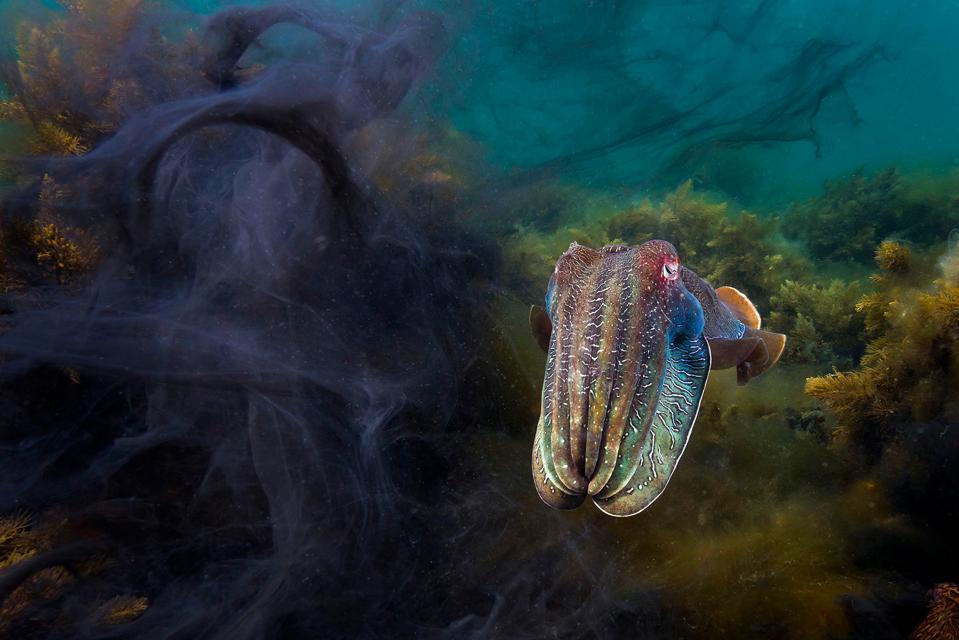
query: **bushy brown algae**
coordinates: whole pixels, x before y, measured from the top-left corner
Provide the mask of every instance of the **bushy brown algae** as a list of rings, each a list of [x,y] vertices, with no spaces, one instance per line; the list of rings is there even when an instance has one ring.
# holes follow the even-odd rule
[[[860,170],[845,178],[827,182],[824,186],[822,195],[793,207],[785,218],[784,224],[788,235],[801,239],[812,255],[822,259],[867,261],[876,246],[888,234],[903,227],[903,208],[899,200],[900,174],[895,168],[888,168],[870,177]]]
[[[879,290],[861,299],[856,308],[863,315],[870,340],[857,370],[809,378],[806,382],[806,392],[822,401],[837,417],[837,439],[861,445],[883,441],[911,422],[924,422],[936,419],[953,422],[959,419],[959,398],[945,390],[959,388],[959,281],[944,277],[921,287],[901,283],[908,273],[903,271],[905,248],[891,243],[884,243],[877,249],[877,262],[883,270],[876,278]]]
[[[772,327],[788,336],[784,358],[786,362],[817,364],[840,368],[853,366],[862,354],[865,337],[864,321],[862,315],[856,312],[856,305],[862,297],[862,285],[857,281],[847,282],[834,278],[826,284],[809,283],[787,280],[781,284],[778,291],[771,296],[769,321]]]
[[[92,552],[69,557],[64,557],[62,561],[42,562],[35,571],[26,576],[23,580],[4,587],[5,591],[0,594],[0,635],[7,637],[18,637],[40,627],[66,622],[57,610],[68,595],[67,588],[74,581],[88,579],[110,566],[110,559]],[[41,517],[34,517],[22,512],[0,518],[0,578],[9,581],[11,577],[3,571],[30,560],[41,560],[44,554],[74,543],[91,533],[81,529],[58,513],[51,512]],[[105,599],[92,592],[74,615],[81,617],[92,610],[94,622],[104,625],[117,625],[133,621],[147,610],[149,602],[146,598],[132,595],[123,595]]]
[[[123,0],[108,3],[79,0],[58,0],[63,11],[50,13],[44,22],[21,21],[16,34],[17,65],[6,70],[4,83],[11,95],[0,104],[0,121],[20,127],[25,142],[20,151],[37,155],[80,155],[115,130],[129,115],[161,99],[164,87],[156,82],[176,83],[199,77],[198,65],[192,62],[196,49],[189,40],[186,47],[175,47],[155,31],[143,32],[142,15],[146,4],[140,0]],[[125,59],[120,53],[133,38],[151,38],[151,47],[158,53],[151,63],[141,60],[120,66],[115,61]],[[142,86],[148,71],[136,64],[151,64],[149,96]]]
[[[893,166],[869,176],[862,170],[825,184],[821,195],[793,206],[784,217],[784,230],[787,235],[802,242],[812,258],[823,260],[868,263],[877,245],[884,240],[898,238],[928,245],[941,241],[959,222],[959,202],[956,196],[957,172],[935,175],[919,175],[906,178]]]

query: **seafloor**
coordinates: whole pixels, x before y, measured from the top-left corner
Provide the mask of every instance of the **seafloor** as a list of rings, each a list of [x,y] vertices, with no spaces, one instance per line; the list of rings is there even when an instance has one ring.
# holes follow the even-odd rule
[[[959,80],[956,3],[724,1],[402,3],[398,2],[199,3],[126,0],[3,3],[0,122],[0,636],[12,638],[748,638],[959,639]],[[569,244],[639,244],[654,237],[673,242],[683,263],[713,283],[746,291],[769,329],[789,335],[778,366],[741,388],[733,371],[713,371],[688,449],[664,495],[635,518],[609,518],[591,506],[555,512],[538,500],[529,469],[545,361],[526,325],[529,304],[541,304],[554,263]]]

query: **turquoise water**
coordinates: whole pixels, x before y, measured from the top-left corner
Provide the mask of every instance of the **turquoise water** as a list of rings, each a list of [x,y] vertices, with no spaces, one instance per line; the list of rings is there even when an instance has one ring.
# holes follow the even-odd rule
[[[0,636],[71,638],[939,638],[959,613],[959,466],[959,77],[956,2],[667,1],[619,2],[151,2],[5,2],[2,7],[0,257]],[[626,398],[639,441],[689,439],[681,456],[645,456],[670,484],[627,518],[612,518],[592,504],[560,465],[587,465],[559,440],[530,460],[537,431],[579,408],[604,443],[616,430],[618,398]],[[643,387],[620,393],[639,368],[677,404],[658,433]]]
[[[729,3],[575,3],[560,10],[537,3],[493,3],[480,9],[450,53],[448,73],[461,80],[451,114],[456,124],[488,145],[495,160],[509,167],[529,167],[555,162],[565,157],[582,158],[573,169],[576,178],[591,184],[617,186],[680,178],[710,165],[741,165],[766,198],[815,191],[823,180],[862,166],[877,168],[890,164],[954,166],[957,129],[949,125],[957,72],[945,63],[954,49],[955,6],[936,2],[919,11],[904,3],[843,3],[791,2],[736,5]],[[683,153],[695,156],[684,166],[671,167]]]

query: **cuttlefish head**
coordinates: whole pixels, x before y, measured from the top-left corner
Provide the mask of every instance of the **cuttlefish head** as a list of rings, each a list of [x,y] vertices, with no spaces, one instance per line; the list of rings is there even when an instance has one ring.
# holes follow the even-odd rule
[[[530,316],[534,335],[543,348],[547,350],[554,320],[559,316],[557,291],[579,295],[591,276],[599,276],[607,285],[609,273],[598,270],[597,264],[606,261],[608,269],[628,270],[640,288],[639,294],[665,312],[665,316],[652,318],[666,320],[670,333],[702,332],[704,322],[703,310],[697,298],[685,286],[684,275],[687,270],[681,264],[676,250],[671,243],[660,240],[651,240],[636,248],[623,245],[608,245],[597,251],[573,242],[557,263],[547,289],[545,310],[535,306]]]
[[[662,307],[666,324],[666,338],[672,340],[701,335],[705,324],[703,308],[698,300],[686,287],[682,277],[683,268],[680,263],[676,250],[669,242],[654,240],[643,244],[638,249],[638,258],[642,265],[640,269],[641,277],[648,282],[651,289],[658,292],[663,301]]]

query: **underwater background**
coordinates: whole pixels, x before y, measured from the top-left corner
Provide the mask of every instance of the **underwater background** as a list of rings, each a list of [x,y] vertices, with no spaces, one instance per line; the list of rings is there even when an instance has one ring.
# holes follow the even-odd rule
[[[959,3],[945,2],[774,0],[238,3],[128,0],[2,1],[0,151],[0,636],[12,638],[957,638],[959,630]],[[686,265],[715,285],[735,286],[756,302],[767,328],[789,335],[779,366],[741,388],[732,371],[712,371],[687,453],[663,496],[635,518],[610,518],[591,506],[554,512],[536,496],[529,465],[545,361],[527,327],[529,305],[541,304],[553,265],[569,244],[638,244],[653,237],[671,241]]]

